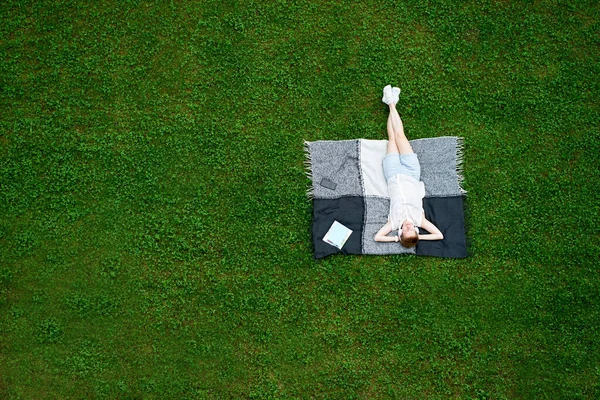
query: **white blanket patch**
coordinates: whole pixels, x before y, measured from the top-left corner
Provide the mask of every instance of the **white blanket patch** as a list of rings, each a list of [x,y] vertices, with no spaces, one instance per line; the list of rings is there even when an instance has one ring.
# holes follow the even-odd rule
[[[374,140],[360,139],[360,165],[364,189],[364,195],[378,197],[389,198],[387,184],[383,172],[382,162],[386,154],[388,140]]]

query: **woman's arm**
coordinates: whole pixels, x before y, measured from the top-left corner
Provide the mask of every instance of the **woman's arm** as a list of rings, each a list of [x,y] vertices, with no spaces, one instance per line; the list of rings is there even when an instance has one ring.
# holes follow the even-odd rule
[[[388,221],[377,233],[374,238],[375,241],[380,242],[398,242],[398,236],[387,236],[392,230],[391,223]]]
[[[442,240],[444,237],[440,230],[432,223],[425,218],[424,213],[422,216],[421,227],[428,231],[431,234],[419,234],[419,240]]]

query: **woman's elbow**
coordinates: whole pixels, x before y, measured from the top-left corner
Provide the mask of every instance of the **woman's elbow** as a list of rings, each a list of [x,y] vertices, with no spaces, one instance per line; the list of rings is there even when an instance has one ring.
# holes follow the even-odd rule
[[[379,234],[376,234],[374,238],[375,241],[378,242],[384,242],[386,236],[383,236]]]

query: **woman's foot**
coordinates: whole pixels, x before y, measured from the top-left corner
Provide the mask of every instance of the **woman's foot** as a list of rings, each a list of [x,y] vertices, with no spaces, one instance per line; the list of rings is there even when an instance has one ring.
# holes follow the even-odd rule
[[[392,102],[396,104],[399,100],[399,96],[401,91],[400,88],[396,87],[394,87],[391,89],[392,93]]]
[[[392,85],[388,85],[383,88],[383,95],[382,102],[388,105],[392,102],[393,98],[393,90],[391,86]]]

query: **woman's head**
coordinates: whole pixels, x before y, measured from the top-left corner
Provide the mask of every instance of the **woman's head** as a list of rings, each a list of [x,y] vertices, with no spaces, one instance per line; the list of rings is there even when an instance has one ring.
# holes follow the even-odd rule
[[[400,234],[400,243],[405,247],[409,248],[413,247],[417,244],[419,239],[418,234],[418,228],[409,220],[405,220],[401,227]]]

